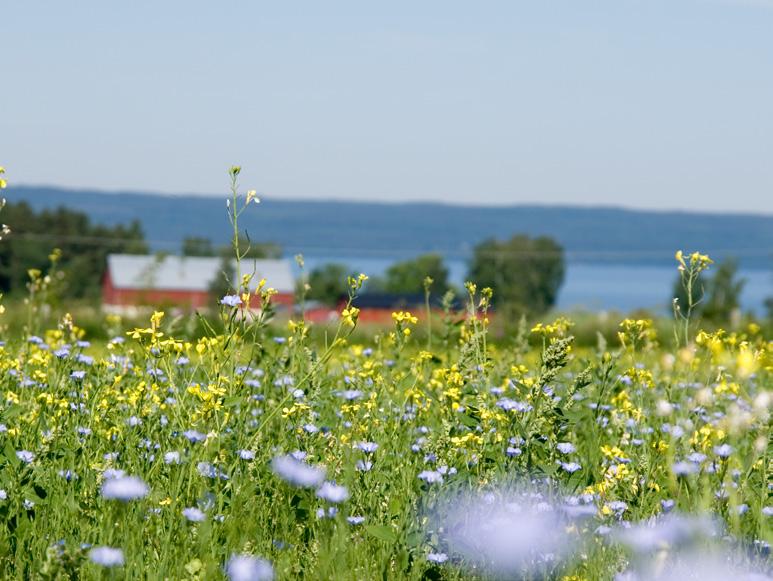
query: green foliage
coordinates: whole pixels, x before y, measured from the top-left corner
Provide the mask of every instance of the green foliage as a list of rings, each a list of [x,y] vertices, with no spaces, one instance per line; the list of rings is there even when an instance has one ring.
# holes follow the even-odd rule
[[[710,281],[708,287],[708,291],[705,302],[702,306],[702,317],[718,324],[727,324],[740,310],[740,296],[747,280],[738,278],[738,266],[736,261],[729,260],[719,264],[716,271]]]
[[[307,296],[310,300],[315,300],[327,305],[334,306],[347,294],[348,287],[347,280],[349,276],[354,276],[345,265],[334,263],[329,263],[312,270],[309,275],[308,282],[310,289]]]
[[[210,285],[209,290],[210,296],[215,304],[224,296],[233,293],[235,288],[235,281],[236,273],[233,258],[225,253],[221,258],[220,265],[217,275]]]
[[[233,553],[259,556],[271,562],[277,579],[610,579],[649,556],[633,559],[614,534],[599,540],[600,527],[618,531],[663,519],[665,502],[679,514],[707,513],[722,523],[724,533],[712,541],[727,549],[771,540],[766,444],[769,433],[770,342],[757,330],[732,336],[717,334],[688,362],[654,341],[621,350],[579,348],[564,319],[532,331],[542,345],[505,350],[488,344],[480,292],[471,290],[465,318],[441,331],[430,352],[415,335],[354,337],[356,309],[335,330],[315,330],[303,321],[270,328],[264,315],[221,305],[215,324],[196,316],[167,317],[154,312],[149,323],[103,322],[102,336],[125,336],[125,342],[95,341],[76,318],[62,317],[37,340],[10,339],[0,351],[0,364],[19,372],[0,375],[0,421],[5,427],[0,453],[0,577],[34,579],[165,578],[219,579]],[[465,527],[437,526],[435,518],[448,523],[445,508],[468,494],[480,500],[474,507],[509,500],[522,485],[539,502],[539,512],[568,545],[544,570],[488,575],[489,565],[448,540]],[[322,499],[321,488],[301,488],[275,467],[274,459],[296,450],[306,453],[304,468],[325,467],[327,480],[346,488],[346,498],[336,503]],[[108,470],[121,470],[147,484],[146,495],[122,503],[102,493]],[[528,501],[519,503],[501,531],[525,544],[543,519],[522,520]],[[94,562],[90,546],[111,546],[123,552],[124,565],[108,571]],[[181,333],[194,321],[207,329],[189,346]],[[674,385],[701,383],[706,376],[721,378],[713,387],[674,390]],[[661,565],[675,553],[663,542],[653,546]],[[729,432],[727,420],[743,405],[744,424]],[[345,385],[364,399],[348,401],[340,397]],[[362,288],[363,276],[350,281],[349,298]],[[202,510],[200,520],[183,516],[192,506]],[[19,378],[33,378],[39,388],[24,387]],[[394,332],[417,324],[404,318]],[[541,534],[533,546],[551,545]],[[549,513],[566,511],[557,524]],[[660,538],[650,526],[647,538]]]
[[[3,221],[12,226],[12,233],[0,243],[0,291],[13,294],[24,291],[30,268],[46,272],[52,247],[62,250],[59,266],[64,275],[61,291],[65,297],[98,297],[101,291],[101,281],[106,265],[106,258],[109,253],[145,254],[148,250],[139,222],[135,221],[128,225],[105,226],[92,224],[86,214],[61,207],[55,210],[44,210],[37,213],[25,202],[7,204],[3,211]]]
[[[705,271],[698,274],[690,289],[683,283],[683,277],[679,276],[674,283],[673,296],[677,301],[677,305],[689,305],[691,300],[693,304],[693,316],[697,319],[703,319],[715,325],[728,325],[740,312],[740,299],[746,280],[738,278],[738,266],[736,261],[731,259],[720,263],[712,275],[707,277]],[[688,292],[692,292],[692,297],[688,296]]]
[[[424,279],[429,276],[433,281],[431,288],[432,292],[439,296],[444,294],[449,288],[447,267],[444,265],[442,255],[431,253],[419,256],[413,259],[395,263],[386,270],[384,284],[384,291],[392,293],[405,293],[418,294],[424,292]]]
[[[280,245],[272,242],[256,242],[245,236],[240,236],[238,244],[241,259],[279,259],[282,255],[282,249]],[[234,246],[230,244],[220,247],[218,254],[221,256],[226,256],[230,258],[234,258]]]
[[[530,238],[524,235],[517,235],[506,241],[490,239],[476,246],[473,257],[468,278],[482,287],[490,287],[494,289],[493,303],[495,307],[510,315],[518,315],[526,313],[536,315],[544,314],[555,304],[559,289],[564,279],[565,270],[563,249],[556,241],[547,237]]]
[[[182,247],[182,255],[189,257],[212,257],[217,256],[217,251],[212,243],[211,239],[203,237],[187,237],[183,240]]]

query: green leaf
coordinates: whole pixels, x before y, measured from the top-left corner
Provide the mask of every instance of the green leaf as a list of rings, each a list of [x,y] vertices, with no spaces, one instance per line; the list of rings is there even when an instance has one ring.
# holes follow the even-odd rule
[[[16,455],[16,451],[12,445],[10,441],[5,444],[6,445],[4,449],[4,454],[10,464],[14,465],[18,465],[20,462]]]
[[[224,407],[229,408],[233,408],[245,403],[245,399],[241,396],[232,396],[225,399],[223,403]]]
[[[469,427],[475,427],[479,425],[480,421],[474,417],[467,414],[462,414],[458,416],[461,423]]]
[[[403,506],[398,496],[393,496],[389,502],[389,508],[390,514],[394,516],[398,516],[402,514],[403,510]]]
[[[392,530],[391,528],[383,525],[366,525],[365,530],[372,536],[376,538],[387,542],[392,543],[396,542],[397,538],[396,534]]]
[[[424,534],[417,531],[413,531],[407,535],[406,542],[407,546],[413,548],[420,546],[424,540]]]

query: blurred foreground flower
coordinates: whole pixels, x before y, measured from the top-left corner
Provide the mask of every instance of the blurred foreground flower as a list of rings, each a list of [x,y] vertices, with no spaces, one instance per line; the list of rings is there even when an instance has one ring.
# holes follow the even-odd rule
[[[89,551],[89,559],[94,563],[106,567],[122,566],[124,563],[124,555],[121,549],[104,546],[96,547]]]
[[[122,476],[120,477],[107,479],[103,484],[101,489],[102,495],[105,499],[112,499],[124,501],[136,500],[145,497],[149,493],[149,489],[146,483],[140,478],[133,476]]]
[[[667,559],[661,558],[647,564],[642,571],[627,571],[616,576],[614,581],[686,581],[690,580],[703,581],[769,581],[773,579],[770,575],[762,572],[763,564],[759,566],[760,570],[756,571],[752,565],[748,564],[744,565],[739,563],[742,559],[729,555],[704,551],[675,556]]]
[[[274,574],[273,567],[268,561],[247,555],[232,555],[227,564],[226,568],[226,572],[230,581],[270,581],[274,579]]]
[[[718,534],[719,527],[716,521],[708,517],[691,516],[674,514],[662,518],[636,524],[619,530],[614,533],[613,539],[628,547],[636,553],[647,554],[663,549],[675,549]]]
[[[559,511],[540,494],[511,492],[498,493],[490,492],[461,498],[449,499],[438,513],[437,529],[443,531],[441,537],[452,552],[462,556],[469,564],[508,578],[535,574],[553,565],[564,555],[572,550],[575,541],[565,531],[566,522]]]
[[[324,482],[326,471],[323,467],[314,467],[296,459],[291,456],[287,455],[274,458],[272,462],[272,469],[275,474],[290,484],[300,487],[311,488],[315,488],[319,486]]]

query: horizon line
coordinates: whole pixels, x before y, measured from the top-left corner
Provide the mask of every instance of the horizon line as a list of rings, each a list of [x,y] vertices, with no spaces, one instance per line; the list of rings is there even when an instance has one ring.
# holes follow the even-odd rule
[[[773,212],[756,212],[749,210],[697,210],[682,208],[651,208],[600,203],[581,204],[566,202],[524,202],[507,203],[495,202],[489,203],[483,202],[447,201],[431,199],[405,200],[365,200],[342,197],[313,198],[300,196],[279,197],[258,193],[261,201],[300,203],[343,203],[393,206],[432,205],[448,207],[491,209],[518,208],[528,207],[533,208],[572,209],[585,210],[612,210],[636,213],[669,214],[684,214],[721,216],[726,215],[765,218],[773,218]],[[6,189],[4,193],[8,193],[16,189],[49,189],[75,193],[114,195],[134,195],[167,198],[191,197],[216,200],[231,198],[229,193],[220,194],[184,192],[165,192],[137,189],[61,186],[57,185],[16,183]]]

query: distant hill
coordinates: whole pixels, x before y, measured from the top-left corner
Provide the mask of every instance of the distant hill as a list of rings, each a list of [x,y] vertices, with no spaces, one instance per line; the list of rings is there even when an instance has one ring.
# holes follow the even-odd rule
[[[476,243],[489,237],[505,238],[517,233],[553,236],[564,246],[570,261],[592,263],[609,262],[633,264],[672,264],[675,249],[700,250],[718,259],[736,255],[745,268],[769,268],[773,262],[773,216],[758,215],[644,211],[607,207],[587,207],[520,205],[495,207],[446,205],[437,203],[380,203],[337,201],[285,201],[266,199],[259,205],[251,207],[240,222],[253,240],[278,242],[289,256],[301,252],[308,256],[355,256],[400,259],[435,250],[452,259],[467,258]],[[110,225],[139,219],[152,249],[178,252],[183,238],[187,236],[207,237],[218,243],[228,242],[230,225],[226,216],[225,198],[123,192],[77,191],[50,187],[16,186],[5,190],[4,195],[11,201],[25,200],[36,209],[65,206],[86,212],[94,221]]]

